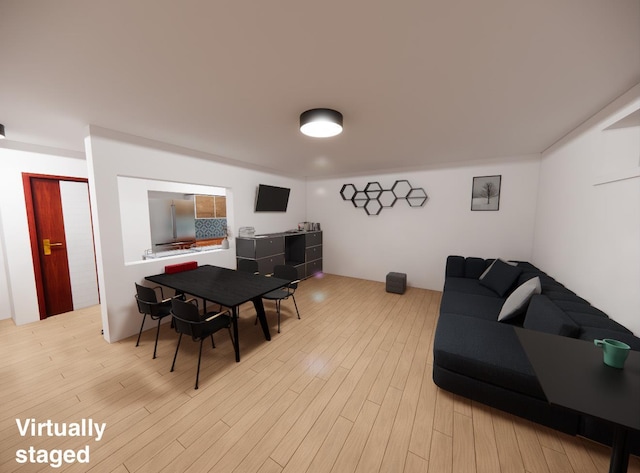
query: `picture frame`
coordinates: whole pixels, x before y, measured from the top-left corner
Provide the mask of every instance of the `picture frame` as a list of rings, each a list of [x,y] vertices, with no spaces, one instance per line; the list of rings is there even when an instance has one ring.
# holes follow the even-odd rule
[[[471,209],[473,211],[498,211],[499,209],[501,188],[501,175],[495,175],[491,176],[479,176],[473,178],[472,190]]]

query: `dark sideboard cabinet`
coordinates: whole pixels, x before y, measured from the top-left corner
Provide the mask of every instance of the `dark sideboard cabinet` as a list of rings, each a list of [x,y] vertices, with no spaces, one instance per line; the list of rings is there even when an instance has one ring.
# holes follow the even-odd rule
[[[304,279],[322,271],[322,230],[312,232],[278,233],[247,238],[236,237],[236,251],[237,259],[249,259],[257,261],[260,274],[271,274],[275,265],[287,264],[296,267],[300,279]]]

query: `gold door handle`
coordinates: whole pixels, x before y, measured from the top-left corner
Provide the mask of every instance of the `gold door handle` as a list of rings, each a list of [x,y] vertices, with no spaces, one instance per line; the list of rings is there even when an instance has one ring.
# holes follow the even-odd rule
[[[61,243],[52,243],[51,244],[50,239],[43,239],[43,245],[44,255],[51,255],[51,247],[55,247],[62,246],[64,245]]]

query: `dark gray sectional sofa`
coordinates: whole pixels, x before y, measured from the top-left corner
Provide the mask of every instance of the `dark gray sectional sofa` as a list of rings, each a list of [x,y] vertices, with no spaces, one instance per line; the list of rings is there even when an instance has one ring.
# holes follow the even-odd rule
[[[629,330],[528,262],[497,262],[492,266],[495,260],[460,256],[449,256],[446,265],[446,277],[434,342],[433,378],[438,387],[516,415],[573,435],[581,435],[606,444],[611,442],[612,430],[610,426],[574,412],[548,404],[531,366],[514,330],[515,326],[591,341],[602,338],[614,338],[628,343],[633,350],[640,350],[640,338],[635,337]],[[534,293],[522,307],[513,311],[509,319],[497,321],[503,307],[511,306],[515,296],[506,303],[509,296],[530,286],[535,286]],[[631,444],[632,453],[640,454],[640,432],[634,432]]]

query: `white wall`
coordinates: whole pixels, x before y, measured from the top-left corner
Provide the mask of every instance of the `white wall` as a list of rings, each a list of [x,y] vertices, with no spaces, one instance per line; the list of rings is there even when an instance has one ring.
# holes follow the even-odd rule
[[[27,219],[25,198],[21,173],[43,174],[87,178],[86,162],[82,159],[63,156],[53,151],[27,151],[20,149],[0,148],[0,209],[1,225],[0,246],[3,251],[3,258],[0,258],[0,270],[3,274],[0,278],[0,318],[12,317],[17,325],[39,321],[39,313]]]
[[[4,235],[2,214],[0,205],[0,320],[12,317],[13,312],[12,308],[11,297],[9,289],[9,272],[6,260],[6,246],[4,243]]]
[[[306,198],[304,181],[227,164],[211,156],[91,126],[88,130],[86,144],[98,262],[103,325],[105,337],[108,341],[115,341],[136,334],[141,320],[134,303],[134,282],[142,282],[145,276],[163,272],[165,264],[194,260],[201,264],[212,264],[235,268],[235,241],[231,239],[231,249],[126,264],[122,236],[122,225],[118,189],[118,178],[122,176],[169,181],[200,185],[224,187],[228,189],[227,209],[229,226],[236,235],[240,226],[254,226],[257,233],[276,232],[295,227],[297,222],[305,220]],[[260,183],[292,188],[289,206],[287,213],[254,213],[255,188]]]
[[[324,233],[323,270],[330,273],[384,282],[387,272],[405,272],[410,286],[439,290],[443,287],[446,256],[453,254],[527,260],[531,259],[539,161],[539,155],[493,161],[489,163],[402,173],[310,181],[307,184],[307,220],[321,223]],[[340,192],[343,184],[352,183],[360,191],[369,182],[379,182],[383,189],[390,188],[396,180],[407,179],[413,187],[422,187],[430,197],[423,208],[411,208],[404,202],[398,201],[393,208],[384,208],[378,216],[368,216],[363,209],[356,208],[348,201],[343,201]],[[502,175],[500,211],[470,211],[473,176]]]
[[[611,125],[640,107],[640,84],[543,154],[540,173],[540,186],[532,262],[640,336],[640,177],[640,126],[617,130],[604,130]]]

